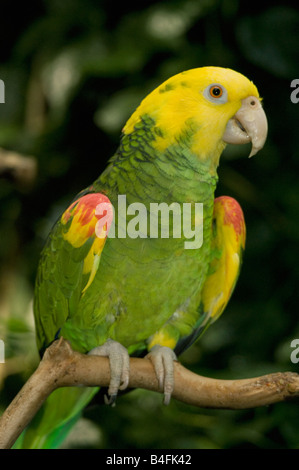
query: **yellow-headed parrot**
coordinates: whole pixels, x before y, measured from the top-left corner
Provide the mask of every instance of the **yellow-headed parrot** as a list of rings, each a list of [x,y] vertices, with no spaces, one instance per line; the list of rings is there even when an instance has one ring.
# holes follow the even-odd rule
[[[238,277],[245,240],[245,225],[242,211],[238,203],[230,197],[214,198],[220,156],[227,144],[252,144],[251,156],[263,147],[267,133],[267,121],[257,89],[253,83],[241,74],[230,69],[217,67],[202,67],[179,73],[161,84],[144,99],[123,128],[119,146],[106,169],[92,185],[77,195],[53,227],[42,253],[37,274],[34,308],[38,349],[42,352],[56,339],[62,336],[69,341],[73,349],[81,352],[109,356],[112,380],[108,391],[109,403],[114,401],[119,389],[127,388],[129,373],[129,355],[145,355],[152,362],[164,391],[165,403],[169,402],[173,387],[173,362],[179,354],[193,343],[205,329],[219,317],[228,302]],[[17,442],[16,447],[57,447],[83,408],[99,389],[77,387],[56,390]],[[199,239],[193,246],[190,234]]]

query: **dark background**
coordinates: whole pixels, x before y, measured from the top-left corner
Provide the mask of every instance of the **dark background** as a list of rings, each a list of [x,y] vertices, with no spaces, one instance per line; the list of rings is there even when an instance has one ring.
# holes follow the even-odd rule
[[[35,274],[40,251],[52,224],[74,195],[98,176],[117,147],[122,126],[143,97],[165,79],[183,70],[204,65],[215,65],[233,68],[254,81],[263,99],[269,125],[269,137],[263,150],[249,161],[249,146],[227,148],[221,160],[217,195],[227,194],[237,198],[244,210],[247,226],[247,242],[242,271],[234,294],[223,316],[181,359],[185,366],[200,374],[229,379],[250,377],[277,371],[298,371],[299,365],[291,362],[291,341],[299,336],[298,308],[299,166],[298,123],[299,106],[291,102],[291,81],[299,76],[299,12],[288,1],[246,2],[235,0],[197,0],[143,1],[131,8],[130,3],[89,0],[47,0],[16,3],[2,0],[0,27],[0,77],[5,83],[5,104],[0,104],[0,148],[36,158],[37,174],[18,176],[12,169],[2,174],[0,182],[0,337],[5,341],[6,363],[0,365],[0,411],[4,409],[37,364],[31,306]],[[89,409],[65,446],[83,448],[259,448],[299,448],[299,404],[285,403],[244,411],[221,411],[197,409],[172,400],[170,406],[164,408],[160,394],[137,390],[120,398],[115,408],[102,406]]]

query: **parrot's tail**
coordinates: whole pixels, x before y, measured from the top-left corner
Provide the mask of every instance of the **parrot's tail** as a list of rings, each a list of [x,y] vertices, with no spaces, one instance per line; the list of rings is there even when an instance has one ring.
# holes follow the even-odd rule
[[[76,422],[80,417],[83,409],[88,404],[99,389],[98,387],[86,388],[88,387],[68,387],[66,388],[60,388],[54,391],[48,398],[42,407],[28,426],[18,438],[13,447],[15,449],[54,449],[59,447]]]

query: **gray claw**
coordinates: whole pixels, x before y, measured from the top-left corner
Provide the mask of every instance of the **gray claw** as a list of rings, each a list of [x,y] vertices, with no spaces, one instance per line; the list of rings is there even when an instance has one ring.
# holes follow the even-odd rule
[[[163,389],[164,395],[164,404],[167,405],[169,404],[174,387],[174,362],[177,358],[173,350],[168,347],[164,347],[159,345],[154,346],[146,357],[150,359],[154,367],[160,390]]]
[[[108,396],[110,395],[104,395],[104,403],[107,405],[111,405],[109,406],[114,407],[116,405],[116,401],[117,395],[113,394],[115,395]]]
[[[128,385],[129,381],[129,370],[130,360],[128,352],[126,348],[119,343],[113,340],[108,339],[104,344],[93,349],[87,354],[91,355],[95,355],[107,357],[109,358],[110,370],[110,382],[108,392],[109,397],[105,396],[105,403],[112,405],[115,404],[116,399],[118,391],[126,389]]]

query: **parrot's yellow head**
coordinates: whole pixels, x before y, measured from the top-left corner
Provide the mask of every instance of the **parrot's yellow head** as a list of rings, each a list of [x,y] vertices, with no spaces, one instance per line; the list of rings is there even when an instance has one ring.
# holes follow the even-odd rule
[[[241,74],[230,69],[215,67],[203,67],[186,71],[172,77],[159,86],[145,98],[126,124],[123,131],[126,135],[133,132],[136,125],[146,116],[150,116],[154,121],[156,131],[153,146],[158,150],[162,151],[179,142],[187,144],[190,149],[201,161],[212,160],[217,168],[220,155],[227,143],[240,144],[252,142],[251,156],[264,146],[267,134],[267,121],[256,86],[251,81]]]

